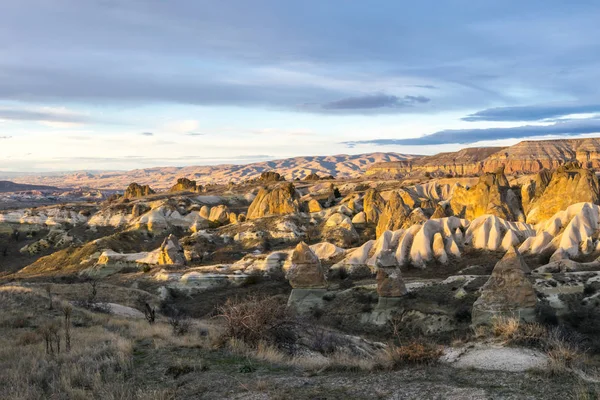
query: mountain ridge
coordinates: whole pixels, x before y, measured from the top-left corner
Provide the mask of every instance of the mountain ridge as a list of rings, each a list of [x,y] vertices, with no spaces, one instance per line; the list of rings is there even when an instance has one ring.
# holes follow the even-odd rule
[[[26,176],[18,176],[11,179],[15,182],[27,184],[40,184],[64,187],[89,187],[97,189],[123,189],[132,182],[136,182],[142,185],[149,185],[154,189],[162,190],[170,188],[179,178],[185,177],[196,181],[200,185],[213,184],[225,184],[229,182],[241,182],[245,180],[258,178],[262,172],[272,170],[276,171],[289,180],[297,178],[303,179],[312,173],[316,173],[322,176],[332,175],[338,178],[350,178],[362,176],[369,166],[375,163],[400,161],[423,157],[418,155],[396,153],[392,152],[375,152],[352,155],[343,154],[328,156],[303,156],[245,164],[222,164],[218,165],[174,167],[154,167],[124,171],[76,172],[45,176],[40,174],[33,174]]]

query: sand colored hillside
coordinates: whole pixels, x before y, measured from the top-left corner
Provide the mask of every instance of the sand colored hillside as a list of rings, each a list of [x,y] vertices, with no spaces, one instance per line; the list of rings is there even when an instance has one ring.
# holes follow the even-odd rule
[[[314,172],[322,176],[332,175],[337,178],[348,178],[361,176],[371,164],[413,159],[418,156],[395,153],[370,153],[355,155],[314,156],[299,157],[241,165],[190,166],[186,167],[162,167],[142,169],[127,171],[83,173],[69,173],[61,175],[34,175],[17,177],[11,180],[20,183],[52,185],[63,187],[92,187],[100,189],[123,189],[133,182],[143,185],[150,185],[153,189],[162,190],[172,187],[178,178],[185,177],[193,180],[202,185],[217,183],[240,182],[245,180],[258,178],[263,171],[276,171],[289,180],[297,178],[302,179]]]

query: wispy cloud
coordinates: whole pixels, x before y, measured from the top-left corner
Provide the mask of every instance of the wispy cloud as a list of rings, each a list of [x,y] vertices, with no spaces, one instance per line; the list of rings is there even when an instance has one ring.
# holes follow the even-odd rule
[[[141,135],[144,136],[154,136],[154,133],[152,132],[142,132]]]
[[[467,144],[482,141],[488,141],[508,139],[515,139],[551,135],[556,135],[571,136],[583,134],[600,133],[600,119],[595,119],[575,120],[571,120],[563,122],[559,122],[549,125],[529,125],[516,127],[500,128],[475,129],[445,130],[417,138],[397,139],[373,139],[358,141],[348,141],[342,143],[349,147],[353,147],[364,144],[381,145],[430,145],[453,144]]]
[[[325,110],[357,110],[389,108],[402,108],[429,102],[429,98],[422,96],[410,96],[408,95],[400,97],[394,95],[380,94],[374,94],[363,96],[346,98],[323,104],[322,107]]]
[[[35,108],[31,107],[25,108],[18,108],[0,107],[0,119],[4,120],[19,121],[27,121],[42,122],[50,125],[53,124],[65,124],[60,127],[76,125],[84,123],[91,122],[91,118],[89,116],[80,114],[63,108],[55,108],[49,107]]]
[[[12,136],[0,136],[0,139],[8,139],[12,138]]]
[[[553,118],[558,118],[570,115],[577,114],[596,113],[600,112],[600,104],[566,104],[562,105],[536,105],[526,106],[504,107],[486,109],[469,115],[463,118],[464,121],[535,121]]]

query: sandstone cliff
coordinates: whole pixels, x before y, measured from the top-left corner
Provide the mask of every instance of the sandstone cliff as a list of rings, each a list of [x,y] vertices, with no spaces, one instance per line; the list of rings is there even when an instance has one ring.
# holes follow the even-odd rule
[[[536,173],[544,169],[553,169],[572,161],[577,161],[585,168],[600,168],[600,138],[586,138],[582,139],[523,141],[513,146],[505,148],[490,147],[482,148],[467,148],[456,152],[442,153],[436,155],[393,162],[376,163],[370,166],[366,173],[366,176],[401,177],[417,172],[434,174],[471,175],[478,175],[484,172],[492,172],[504,165],[506,173]]]

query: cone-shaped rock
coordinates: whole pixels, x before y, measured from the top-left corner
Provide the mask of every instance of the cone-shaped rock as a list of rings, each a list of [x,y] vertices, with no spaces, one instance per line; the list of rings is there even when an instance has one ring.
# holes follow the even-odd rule
[[[406,294],[407,290],[404,282],[402,278],[400,269],[394,253],[389,250],[383,250],[376,260],[377,273],[376,277],[377,283],[377,292],[380,297],[400,297]]]
[[[163,265],[186,265],[186,260],[184,250],[175,236],[171,234],[164,240],[161,246],[159,251],[158,264]]]
[[[253,201],[248,210],[247,219],[254,219],[272,215],[279,215],[295,213],[299,212],[299,196],[293,184],[289,183],[284,183],[273,189],[262,188]]]
[[[404,202],[401,196],[396,192],[392,192],[391,196],[379,216],[378,223],[376,229],[376,236],[378,237],[387,230],[393,231],[401,228],[411,211],[409,207]]]
[[[519,252],[512,246],[504,256],[495,266],[490,278],[482,288],[480,296],[473,305],[472,318],[473,325],[485,324],[491,322],[492,318],[499,316],[517,317],[529,321],[535,319],[535,307],[537,303],[537,298],[533,286],[526,276],[529,269]]]
[[[287,272],[286,277],[293,288],[326,288],[326,283],[325,272],[319,259],[306,243],[300,242],[293,251],[291,258],[291,266]]]
[[[369,189],[365,194],[363,201],[363,209],[365,213],[367,223],[377,223],[380,215],[385,205],[385,202],[378,191],[374,189]]]

